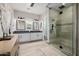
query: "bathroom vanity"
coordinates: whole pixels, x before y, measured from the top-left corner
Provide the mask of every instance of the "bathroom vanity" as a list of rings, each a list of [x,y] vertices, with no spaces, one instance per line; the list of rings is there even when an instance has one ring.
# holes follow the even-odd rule
[[[33,41],[42,40],[43,38],[43,29],[42,25],[43,25],[41,20],[29,18],[27,17],[23,18],[23,19],[18,17],[17,19],[16,17],[16,27],[15,28],[17,29],[13,30],[13,33],[18,35],[19,39],[19,40],[21,43],[25,42],[29,42]],[[21,15],[21,17],[22,17],[22,16]]]
[[[32,41],[41,40],[43,39],[43,36],[42,31],[14,31],[14,34],[18,34],[19,40],[21,42],[28,42]]]
[[[10,40],[0,41],[0,56],[17,56],[18,55],[19,47],[18,35],[13,35],[12,39]]]

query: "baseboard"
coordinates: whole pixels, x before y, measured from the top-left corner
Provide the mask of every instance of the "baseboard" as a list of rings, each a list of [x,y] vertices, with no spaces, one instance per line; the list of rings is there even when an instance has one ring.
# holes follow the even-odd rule
[[[21,44],[30,43],[40,41],[42,41],[42,39],[38,39],[40,40],[33,40],[31,41],[19,42]]]

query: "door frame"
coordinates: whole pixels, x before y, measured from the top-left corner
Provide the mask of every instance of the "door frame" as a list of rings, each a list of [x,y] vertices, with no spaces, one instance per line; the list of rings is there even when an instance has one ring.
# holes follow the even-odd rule
[[[77,17],[76,15],[77,24],[76,27],[77,25],[76,31],[77,29],[76,34],[77,32],[76,38],[77,36],[76,41],[77,39],[76,44],[76,56],[79,56],[79,16],[78,18],[79,14],[79,3],[77,3],[76,5],[77,9],[76,7],[76,13]]]
[[[73,11],[72,17],[73,15],[72,19],[73,23],[72,31],[73,29],[72,34],[72,55],[74,56],[78,56],[79,55],[78,51],[79,53],[78,49],[79,51],[79,35],[78,37],[79,33],[79,19],[78,14],[79,16],[79,10],[78,12],[79,8],[79,4],[78,3],[74,3],[73,6],[72,13]]]

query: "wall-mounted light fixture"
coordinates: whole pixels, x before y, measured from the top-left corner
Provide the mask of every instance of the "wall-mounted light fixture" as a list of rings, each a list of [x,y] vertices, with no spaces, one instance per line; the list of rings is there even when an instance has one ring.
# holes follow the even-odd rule
[[[33,7],[35,3],[31,3],[31,5],[29,6]]]

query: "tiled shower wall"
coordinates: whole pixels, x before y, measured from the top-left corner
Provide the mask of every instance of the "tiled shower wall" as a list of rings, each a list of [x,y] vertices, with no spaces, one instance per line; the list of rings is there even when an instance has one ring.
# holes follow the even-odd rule
[[[59,49],[64,53],[68,55],[72,55],[72,6],[68,6],[70,7],[67,7],[62,10],[64,12],[61,14],[59,14],[59,11],[53,10],[54,9],[49,10],[49,16],[50,30],[50,43],[52,43],[52,45],[53,45]],[[52,31],[52,28],[52,24],[54,24],[54,27]]]
[[[55,40],[56,34],[56,22],[58,19],[59,15],[59,11],[58,11],[51,9],[49,11],[49,23],[50,33],[50,37],[49,35],[50,39],[50,43],[54,43],[56,41],[57,42],[56,38]],[[54,26],[52,31],[52,23]]]
[[[59,45],[59,49],[64,53],[68,55],[72,55],[72,6],[68,7],[63,9],[63,14],[61,14],[60,13],[59,18],[56,22],[56,40],[59,40],[57,42]]]

